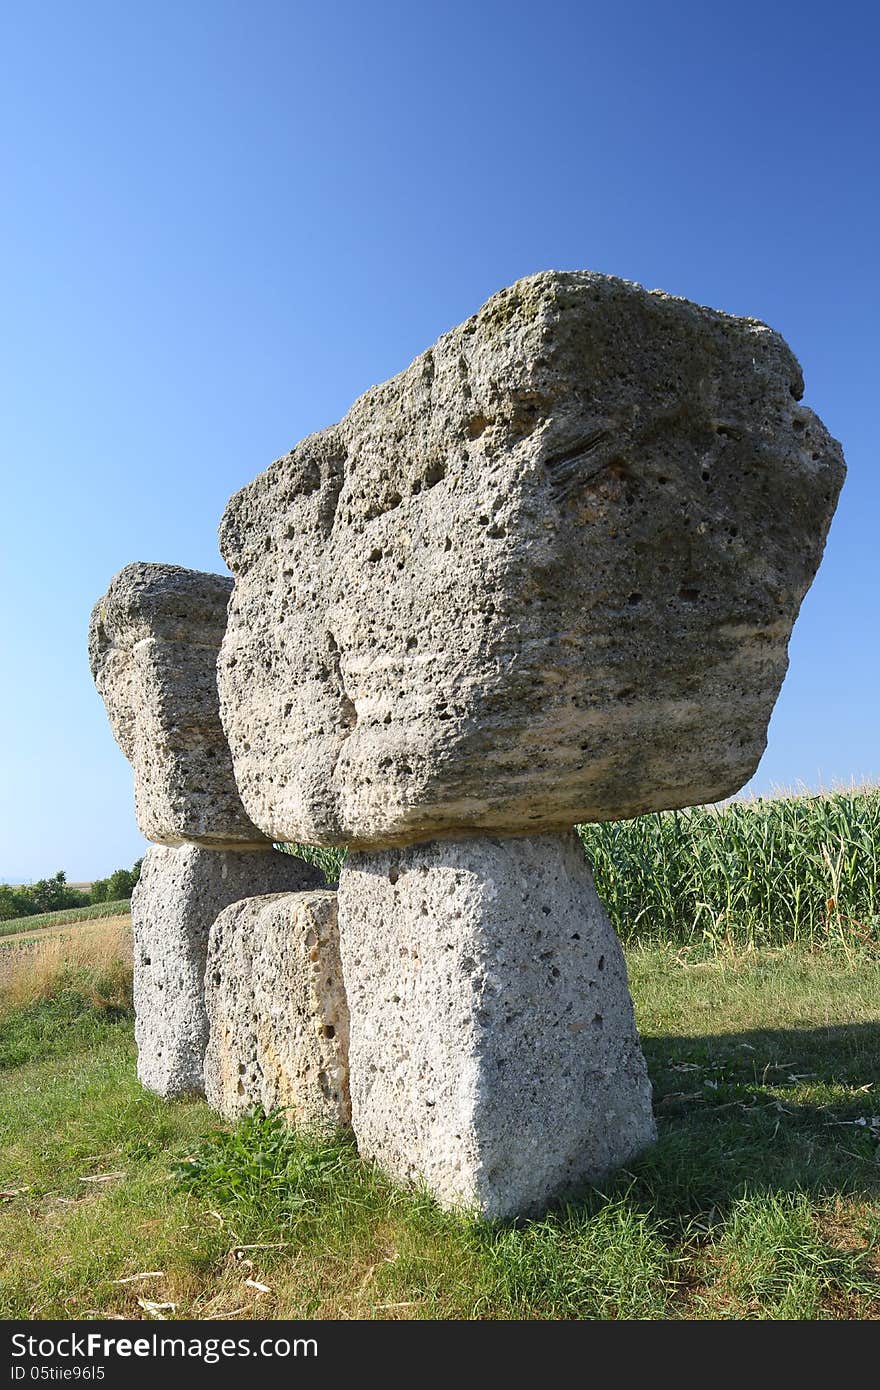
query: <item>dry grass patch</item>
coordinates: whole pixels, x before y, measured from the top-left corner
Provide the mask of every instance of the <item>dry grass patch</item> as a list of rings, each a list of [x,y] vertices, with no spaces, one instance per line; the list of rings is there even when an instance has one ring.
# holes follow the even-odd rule
[[[78,979],[84,983],[97,1008],[103,1002],[125,1008],[130,1002],[130,982],[132,963],[132,944],[130,916],[117,916],[79,925],[76,929],[50,928],[36,938],[0,948],[0,1016],[55,997],[59,991]]]

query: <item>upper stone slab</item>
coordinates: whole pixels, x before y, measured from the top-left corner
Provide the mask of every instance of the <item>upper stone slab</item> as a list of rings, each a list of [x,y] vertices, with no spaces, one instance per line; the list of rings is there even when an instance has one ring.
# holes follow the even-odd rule
[[[187,841],[213,848],[234,848],[250,844],[266,845],[266,838],[246,815],[236,788],[228,745],[219,719],[216,667],[232,580],[171,565],[133,563],[119,572],[93,610],[89,631],[89,663],[117,742],[135,770],[135,812],[142,835],[158,844],[175,845]]]
[[[230,500],[221,528],[221,549],[236,581],[218,668],[221,709],[244,806],[272,839],[372,848],[465,833],[538,833],[574,824],[717,800],[737,791],[756,769],[786,667],[789,632],[819,562],[844,473],[841,448],[801,401],[799,364],[781,338],[757,320],[737,318],[617,279],[586,272],[547,272],[504,289],[398,376],[361,396],[340,424],[306,439]]]

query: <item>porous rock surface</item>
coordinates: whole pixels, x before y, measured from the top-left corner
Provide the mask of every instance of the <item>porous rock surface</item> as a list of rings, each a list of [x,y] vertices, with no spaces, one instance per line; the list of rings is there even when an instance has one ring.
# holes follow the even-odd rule
[[[205,981],[209,1036],[205,1062],[206,1096],[210,1105],[230,1120],[258,1106],[267,1111],[282,1108],[295,1128],[324,1135],[350,1123],[348,1080],[348,1013],[339,957],[336,893],[326,890],[253,898],[231,905],[219,915],[211,931]]]
[[[119,572],[93,610],[89,631],[89,658],[93,677],[104,701],[113,734],[134,769],[136,818],[141,832],[151,841],[170,845],[192,842],[219,848],[267,841],[245,813],[235,783],[229,750],[219,718],[216,665],[232,583],[228,578],[163,564],[132,563]]]
[[[209,929],[220,912],[230,904],[252,895],[322,886],[324,877],[311,865],[295,857],[274,850],[228,851],[206,850],[194,845],[149,848],[132,898],[135,1028],[140,1082],[163,1097],[174,1097],[204,1091],[204,1057],[208,1034],[204,984]]]
[[[252,820],[272,839],[373,848],[451,835],[532,833],[716,800],[738,790],[756,769],[786,665],[790,629],[819,562],[844,472],[841,449],[801,400],[802,372],[784,341],[766,326],[591,272],[546,272],[504,289],[398,376],[363,395],[339,424],[304,440],[231,500],[221,526],[221,549],[236,581],[218,668],[222,715],[244,804]]]
[[[642,1151],[655,1138],[650,1086],[636,1031],[622,950],[597,896],[579,839],[571,833],[530,838],[450,840],[382,852],[350,854],[341,871],[338,895],[341,954],[350,1015],[349,1062],[353,1125],[360,1153],[404,1183],[424,1183],[444,1206],[474,1208],[491,1218],[539,1212],[554,1198],[607,1174]]]

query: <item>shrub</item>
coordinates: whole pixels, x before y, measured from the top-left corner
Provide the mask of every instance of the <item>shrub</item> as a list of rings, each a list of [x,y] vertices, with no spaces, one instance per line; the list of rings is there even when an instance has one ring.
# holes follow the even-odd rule
[[[123,869],[117,869],[108,878],[95,881],[92,885],[90,895],[90,901],[94,904],[129,899],[138,881],[143,860],[138,858],[131,870]]]
[[[0,921],[8,921],[30,915],[33,910],[22,890],[14,888],[6,884],[0,884]]]

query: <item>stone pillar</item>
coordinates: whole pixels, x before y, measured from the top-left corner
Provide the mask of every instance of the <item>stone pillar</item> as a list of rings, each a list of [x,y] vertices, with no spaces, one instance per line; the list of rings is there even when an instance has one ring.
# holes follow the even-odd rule
[[[150,848],[145,857],[140,879],[132,898],[135,1028],[138,1051],[138,1076],[142,1084],[166,1098],[204,1092],[204,1062],[208,1033],[204,983],[209,930],[221,910],[253,894],[318,887],[324,879],[318,870],[301,860],[274,850],[230,851],[207,850],[195,845]]]
[[[135,1034],[138,1046],[138,1076],[145,1086],[168,1098],[203,1091],[208,1025],[203,994],[209,930],[218,914],[229,905],[261,894],[324,887],[323,875],[314,867],[274,849],[270,839],[247,817],[236,786],[230,753],[219,718],[216,660],[225,625],[232,580],[171,565],[134,563],[119,572],[93,610],[89,631],[89,661],[114,734],[134,770],[136,818],[142,833],[160,846],[148,850],[133,901]]]
[[[348,1012],[339,957],[336,892],[317,890],[251,898],[232,904],[220,914],[211,930],[205,979],[206,1007],[210,1028],[205,1066],[206,1094],[209,1105],[231,1120],[260,1105],[264,1110],[282,1109],[296,1129],[327,1135],[350,1122],[348,1079]]]
[[[643,1151],[655,1138],[650,1085],[637,1035],[622,950],[599,899],[579,839],[573,832],[518,839],[478,838],[437,841],[401,849],[349,855],[338,884],[342,964],[350,1013],[350,1076],[353,1125],[361,1154],[404,1183],[424,1183],[444,1207],[471,1207],[487,1217],[504,1218],[540,1211],[552,1200],[602,1178]]]

